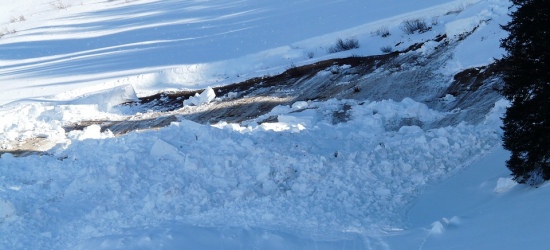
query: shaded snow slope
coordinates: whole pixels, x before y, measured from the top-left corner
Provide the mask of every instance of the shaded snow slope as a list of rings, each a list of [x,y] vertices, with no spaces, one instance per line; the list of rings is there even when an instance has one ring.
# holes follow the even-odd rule
[[[505,162],[509,157],[509,153],[499,147],[493,152],[472,165],[468,170],[453,177],[442,183],[430,186],[415,202],[408,214],[409,221],[412,227],[420,227],[420,229],[412,230],[403,235],[388,240],[390,247],[398,249],[406,249],[412,245],[416,245],[423,249],[521,249],[525,248],[534,249],[548,249],[548,243],[545,239],[548,233],[548,226],[550,222],[544,211],[545,207],[545,199],[549,193],[549,186],[545,184],[537,188],[518,184],[511,180],[510,173],[505,167]]]

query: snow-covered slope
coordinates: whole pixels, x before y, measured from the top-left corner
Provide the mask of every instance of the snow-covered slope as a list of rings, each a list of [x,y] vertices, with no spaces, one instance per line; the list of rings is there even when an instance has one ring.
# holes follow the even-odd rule
[[[508,0],[442,1],[289,1],[267,2],[249,1],[162,1],[148,0],[126,1],[1,1],[0,22],[5,28],[0,39],[0,147],[4,153],[0,159],[0,247],[7,249],[283,249],[453,249],[522,248],[545,249],[545,220],[542,209],[548,186],[536,189],[513,184],[503,163],[507,155],[500,147],[500,117],[507,103],[496,98],[490,81],[480,89],[473,78],[503,53],[497,42],[506,34],[498,27],[507,21]],[[240,123],[199,124],[175,115],[170,126],[116,135],[98,125],[105,121],[149,119],[159,112],[117,105],[159,91],[214,87],[265,75],[275,75],[295,67],[334,58],[383,54],[398,50],[394,59],[358,74],[347,64],[321,71],[289,88],[271,89],[290,97],[271,110]],[[232,93],[214,98],[216,92],[210,89],[186,102],[181,112],[205,112],[228,99],[245,98],[260,92]],[[313,100],[292,100],[292,93],[332,81],[337,86],[359,86],[355,94],[338,93]],[[338,39],[356,39],[360,48],[334,53],[328,52]],[[405,22],[418,19],[427,25],[424,31],[406,32]],[[67,130],[68,125],[94,120],[81,130]],[[17,149],[37,150],[44,153],[13,152]],[[523,231],[525,220],[531,224]]]
[[[79,94],[129,83],[141,93],[168,88],[193,88],[230,83],[242,78],[283,72],[288,67],[339,55],[327,55],[327,50],[338,39],[358,39],[361,48],[346,54],[379,54],[381,47],[402,43],[393,50],[405,48],[413,43],[445,32],[445,24],[451,20],[461,20],[452,29],[452,34],[466,32],[483,21],[500,16],[507,10],[502,4],[476,0],[461,1],[431,0],[420,3],[400,1],[324,1],[280,1],[276,3],[251,1],[159,1],[151,0],[129,1],[109,1],[43,0],[19,5],[5,0],[2,5],[11,6],[1,20],[5,35],[0,40],[0,79],[3,85],[0,95],[0,104],[23,99],[43,97],[73,90],[54,99],[70,99]],[[422,18],[434,29],[413,40],[401,30],[403,20]],[[498,48],[495,43],[501,35],[488,33],[483,39],[494,48]],[[486,64],[493,58],[483,53],[477,64]],[[376,35],[377,31],[387,29],[393,34],[384,38]],[[453,67],[470,67],[459,59]],[[473,58],[462,58],[458,53],[458,58],[470,62]],[[21,15],[25,21],[18,21]]]

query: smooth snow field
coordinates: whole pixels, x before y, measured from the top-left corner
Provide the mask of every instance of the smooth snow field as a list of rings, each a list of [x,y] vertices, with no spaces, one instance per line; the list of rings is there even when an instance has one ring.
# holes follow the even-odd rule
[[[385,54],[380,49],[387,46],[399,52],[419,43],[418,53],[426,56],[441,47],[432,39],[443,36],[454,44],[444,66],[433,70],[438,77],[428,83],[445,88],[456,73],[469,68],[489,65],[504,54],[498,41],[507,35],[499,26],[509,21],[509,0],[338,1],[166,0],[62,0],[0,1],[0,249],[549,249],[550,216],[544,216],[550,190],[547,184],[536,187],[515,184],[504,164],[509,155],[501,146],[501,117],[509,102],[498,99],[478,123],[448,122],[450,116],[462,110],[441,111],[413,96],[399,100],[363,100],[337,99],[301,101],[277,106],[264,115],[239,123],[222,122],[201,124],[181,118],[162,128],[139,130],[118,136],[96,124],[69,131],[67,126],[87,121],[127,119],[132,108],[118,104],[161,91],[206,89],[184,101],[184,108],[206,106],[224,100],[212,88],[262,76],[279,74],[296,65],[306,65],[328,59]],[[429,23],[429,30],[408,34],[403,28],[404,21],[419,19]],[[330,54],[330,48],[338,39],[359,41],[359,48]],[[447,95],[437,100],[454,103],[455,96]],[[337,115],[347,118],[340,122],[333,121]]]

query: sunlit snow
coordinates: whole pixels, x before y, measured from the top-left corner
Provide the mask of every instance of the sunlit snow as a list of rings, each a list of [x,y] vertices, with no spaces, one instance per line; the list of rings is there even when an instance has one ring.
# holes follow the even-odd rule
[[[5,249],[516,249],[545,249],[549,222],[545,215],[548,184],[535,188],[516,184],[510,177],[504,163],[508,156],[500,145],[502,135],[500,118],[509,102],[498,100],[479,123],[446,122],[451,113],[433,109],[412,96],[401,100],[307,100],[277,106],[264,115],[241,123],[222,122],[201,124],[180,118],[167,127],[116,135],[94,123],[69,132],[65,128],[83,121],[116,121],[124,118],[128,109],[118,105],[149,94],[170,90],[205,90],[182,101],[186,108],[205,108],[221,99],[212,88],[256,77],[279,74],[292,67],[334,58],[379,55],[386,45],[395,52],[423,42],[417,52],[423,57],[440,48],[434,37],[445,36],[455,43],[443,67],[433,70],[450,77],[464,69],[488,65],[503,55],[498,41],[507,35],[499,27],[508,21],[509,0],[344,1],[310,1],[142,0],[86,1],[66,0],[14,1],[0,0],[0,148],[3,153],[0,158],[0,248]],[[357,39],[360,48],[329,54],[329,49],[339,39]],[[431,29],[407,35],[402,22],[417,19],[428,21]],[[12,150],[26,144],[38,152],[17,158]],[[451,103],[458,100],[449,94],[440,97],[441,102]],[[330,77],[331,71],[322,71],[316,77]],[[344,111],[346,120],[334,120]],[[434,86],[448,84],[433,80]],[[223,99],[238,95],[229,92]]]

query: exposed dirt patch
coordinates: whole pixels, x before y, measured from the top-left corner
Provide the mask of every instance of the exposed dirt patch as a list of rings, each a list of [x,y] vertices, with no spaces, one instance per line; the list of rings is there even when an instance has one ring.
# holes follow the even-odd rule
[[[47,138],[29,138],[24,140],[16,142],[10,149],[0,150],[0,157],[2,154],[9,153],[13,155],[18,157],[36,154],[41,154],[55,146],[56,143],[51,140]]]
[[[150,96],[140,98],[138,102],[122,104],[132,106],[139,112],[122,120],[112,121],[84,121],[77,124],[72,124],[64,127],[66,131],[79,130],[96,123],[101,126],[103,131],[108,129],[116,135],[124,134],[131,131],[153,129],[167,126],[171,123],[181,119],[186,119],[201,123],[215,123],[222,121],[237,123],[255,118],[268,112],[278,105],[290,105],[296,101],[309,100],[325,100],[346,91],[353,93],[359,92],[360,87],[353,84],[333,84],[346,77],[352,80],[356,80],[382,66],[399,55],[397,52],[383,55],[326,60],[312,64],[291,68],[279,75],[254,78],[241,82],[225,86],[213,88],[219,99],[207,105],[183,107],[183,101],[205,90],[193,91],[184,91],[160,93]],[[318,76],[322,71],[322,77],[329,82],[315,84],[311,84],[319,81],[311,79]],[[147,112],[151,110],[155,112]]]
[[[282,96],[282,91],[276,91],[279,89],[287,89],[297,84],[297,82],[306,80],[316,75],[321,71],[336,67],[331,71],[334,75],[341,73],[335,68],[345,66],[360,71],[359,73],[366,74],[365,69],[373,68],[377,68],[386,63],[391,59],[397,57],[400,52],[395,52],[389,54],[364,57],[353,57],[327,60],[307,65],[293,67],[278,75],[252,78],[245,81],[224,86],[213,88],[217,96],[224,96],[230,93],[235,93],[234,98],[242,98],[246,96],[258,96],[261,94],[268,96]],[[196,94],[200,94],[203,90],[189,91],[166,92],[160,93],[150,96],[139,98],[139,102],[125,103],[125,105],[130,105],[139,106],[145,109],[152,109],[158,111],[170,111],[179,109],[183,107],[183,101]],[[310,99],[319,99],[319,97],[313,97]]]
[[[464,70],[458,73],[454,76],[454,80],[452,84],[448,87],[446,92],[453,95],[459,95],[466,92],[473,92],[477,91],[480,87],[484,85],[487,79],[496,78],[500,78],[500,75],[504,67],[502,63],[495,63],[485,66],[472,68]],[[495,90],[499,90],[498,86],[495,86]]]

